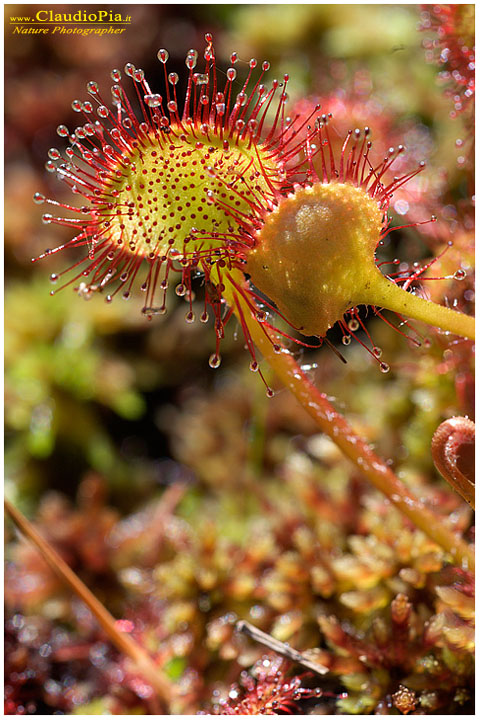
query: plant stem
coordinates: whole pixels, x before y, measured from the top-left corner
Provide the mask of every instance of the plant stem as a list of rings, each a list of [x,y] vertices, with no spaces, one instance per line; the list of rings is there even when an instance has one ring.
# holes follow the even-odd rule
[[[82,599],[116,647],[134,662],[138,670],[167,705],[173,696],[170,683],[148,654],[135,642],[131,636],[117,629],[115,619],[71,569],[60,556],[38,532],[21,512],[5,499],[5,509],[22,533],[32,542],[43,557],[62,580]]]
[[[446,481],[475,509],[475,423],[465,417],[454,417],[443,422],[437,429],[432,439],[431,450],[434,463],[437,469]]]
[[[255,344],[281,381],[295,396],[305,410],[315,421],[321,431],[328,435],[344,453],[393,504],[421,530],[453,557],[454,561],[470,570],[474,569],[475,558],[473,549],[459,537],[438,517],[417,498],[410,491],[390,469],[354,431],[345,419],[328,401],[326,395],[320,393],[303,372],[289,353],[284,352],[276,353],[272,344],[278,344],[276,337],[273,342],[266,337],[267,328],[262,328],[255,318],[243,297],[238,293],[234,293],[228,285],[225,294],[234,300],[231,304],[240,312]]]
[[[422,321],[445,331],[473,340],[475,339],[475,318],[449,308],[427,300],[404,290],[400,286],[389,280],[379,271],[375,269],[372,279],[363,296],[356,298],[356,303],[371,305],[388,309],[413,319]]]

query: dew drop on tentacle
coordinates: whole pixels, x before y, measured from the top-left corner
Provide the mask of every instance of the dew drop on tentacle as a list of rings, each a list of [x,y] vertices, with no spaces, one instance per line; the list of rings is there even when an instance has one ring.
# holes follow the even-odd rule
[[[194,83],[197,85],[204,85],[208,84],[209,78],[208,74],[200,73],[196,73],[194,76]]]
[[[162,96],[159,94],[153,94],[149,95],[144,95],[144,100],[149,107],[157,107],[161,106],[162,102]]]
[[[60,151],[56,148],[50,148],[48,152],[48,157],[52,160],[57,160],[61,159],[61,155]]]
[[[162,305],[163,306],[155,307],[145,307],[141,309],[142,314],[148,317],[150,316],[157,315],[164,315],[168,312],[166,306]]]
[[[196,67],[198,56],[198,52],[194,49],[190,49],[187,54],[185,61],[185,63],[188,69],[192,70]]]
[[[455,280],[460,281],[464,280],[466,278],[467,274],[465,270],[461,269],[457,269],[453,276]]]
[[[381,362],[380,365],[380,371],[383,373],[388,373],[390,370],[390,366],[385,362]]]
[[[221,363],[221,356],[218,354],[214,353],[210,355],[209,362],[209,366],[214,369],[215,369],[219,367]]]

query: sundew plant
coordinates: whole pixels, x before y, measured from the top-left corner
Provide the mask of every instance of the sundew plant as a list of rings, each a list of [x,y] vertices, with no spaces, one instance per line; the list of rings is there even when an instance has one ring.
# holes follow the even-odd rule
[[[473,706],[473,533],[471,509],[474,505],[472,124],[474,96],[473,6],[211,6],[181,17],[174,6],[137,6],[152,53],[146,58],[145,43],[84,38],[61,50],[75,96],[66,114],[63,93],[53,103],[39,90],[38,119],[22,125],[7,97],[7,127],[19,147],[31,148],[31,161],[13,147],[9,170],[34,189],[29,221],[9,220],[12,274],[6,301],[17,311],[7,323],[7,513],[25,540],[8,540],[6,714],[67,713],[110,714],[468,714]],[[39,89],[11,47],[11,76],[27,98]],[[38,38],[48,61],[37,82],[49,86],[57,40]],[[57,129],[42,177],[36,169],[36,151]],[[15,239],[26,229],[33,233],[31,264]],[[405,77],[405,52],[411,55],[411,81]],[[97,62],[100,47],[112,64]]]

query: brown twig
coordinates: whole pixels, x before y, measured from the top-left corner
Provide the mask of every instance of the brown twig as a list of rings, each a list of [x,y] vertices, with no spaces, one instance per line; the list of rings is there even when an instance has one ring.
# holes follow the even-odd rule
[[[329,672],[328,668],[320,664],[310,660],[304,655],[299,652],[288,645],[274,638],[270,635],[260,630],[246,621],[241,620],[237,622],[235,628],[237,632],[244,634],[278,654],[318,674],[323,675]]]
[[[117,629],[115,619],[71,569],[60,556],[38,532],[22,513],[7,500],[5,500],[5,509],[20,531],[32,542],[43,557],[62,580],[82,599],[115,646],[135,663],[137,669],[156,692],[161,700],[168,706],[172,696],[171,684],[149,655],[127,634]]]

